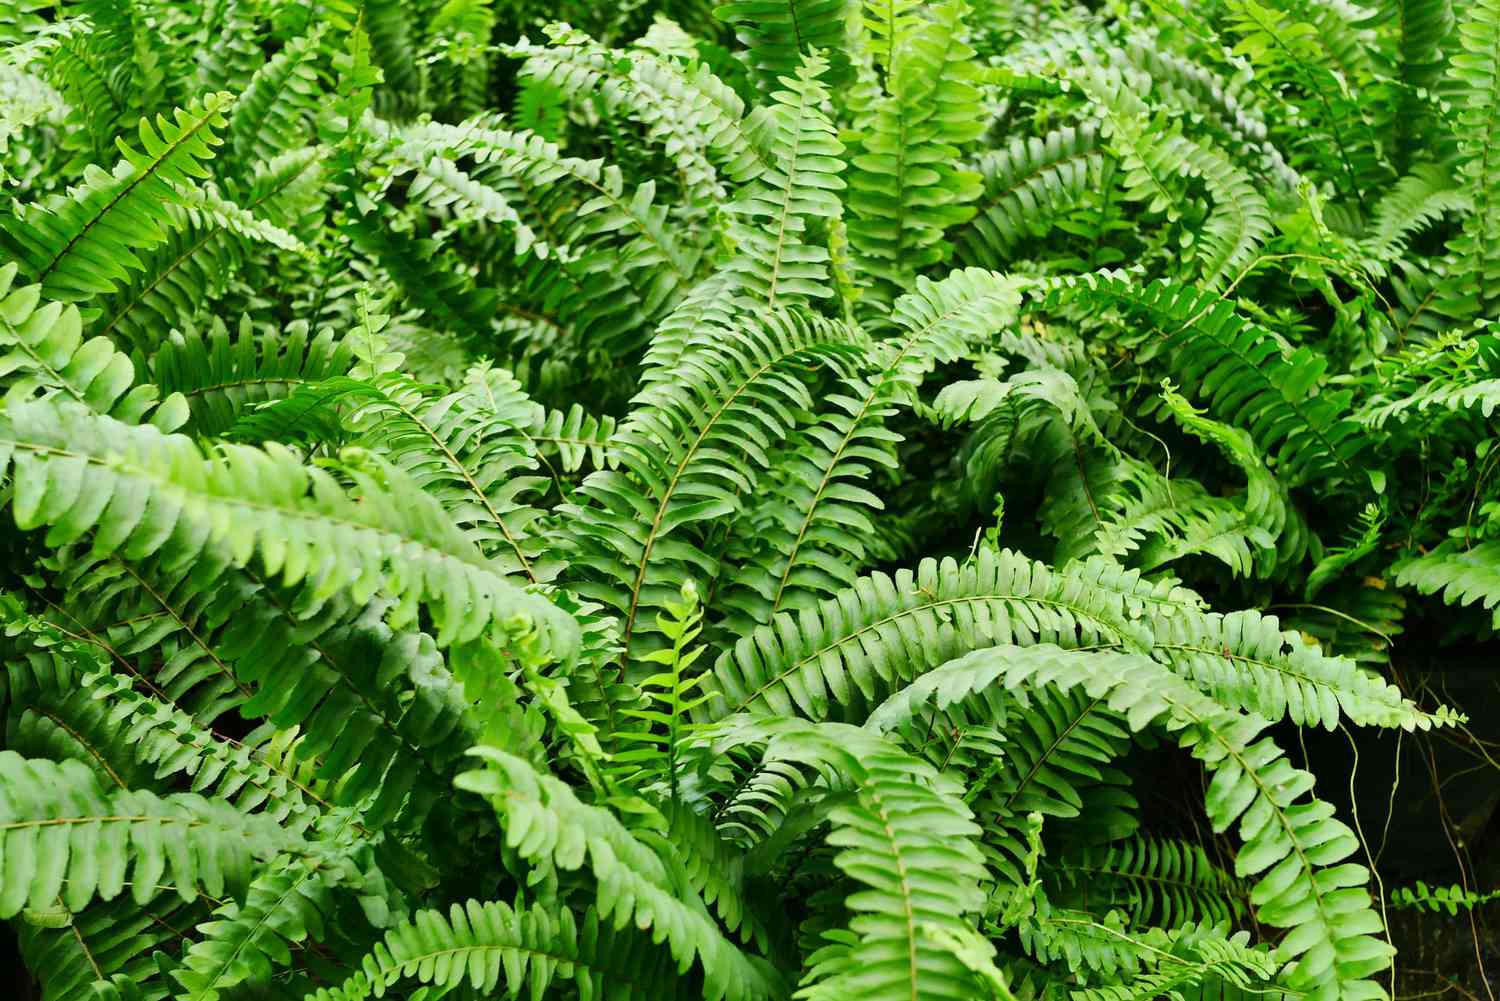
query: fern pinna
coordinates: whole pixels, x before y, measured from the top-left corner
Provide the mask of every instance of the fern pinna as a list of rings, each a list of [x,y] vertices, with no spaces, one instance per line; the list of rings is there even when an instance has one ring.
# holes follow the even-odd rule
[[[1304,729],[1384,728],[1487,755],[1450,709],[1392,661],[1398,641],[1471,647],[1500,626],[1500,352],[1493,166],[1500,4],[1405,4],[1400,18],[1293,0],[1076,6],[1024,0],[677,0],[619,5],[444,0],[0,0],[0,470],[6,526],[0,592],[0,911],[31,997],[204,1001],[462,997],[848,999],[1386,998],[1396,980],[1367,846],[1294,743]],[[1477,908],[1483,895],[1415,886],[1397,901]],[[1161,775],[1190,776],[1179,811],[1161,809]]]

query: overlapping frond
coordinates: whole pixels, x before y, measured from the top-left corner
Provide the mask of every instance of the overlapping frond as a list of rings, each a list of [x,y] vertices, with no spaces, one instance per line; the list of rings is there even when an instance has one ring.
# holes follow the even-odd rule
[[[651,384],[638,395],[630,418],[619,428],[611,448],[620,468],[593,472],[575,492],[575,502],[562,509],[569,515],[575,566],[590,572],[577,589],[615,608],[622,616],[622,638],[629,656],[649,648],[650,614],[675,594],[682,578],[710,580],[717,572],[714,559],[693,537],[700,523],[740,511],[774,448],[811,401],[797,371],[807,365],[836,359],[857,335],[845,326],[805,315],[779,311],[758,316],[742,313],[722,338],[683,354],[674,367],[674,378]]]
[[[497,748],[479,747],[472,752],[486,764],[483,770],[464,773],[457,779],[460,788],[486,796],[506,823],[508,845],[534,865],[568,871],[587,865],[598,882],[595,905],[601,922],[610,922],[617,930],[628,924],[651,930],[654,940],[664,943],[682,973],[696,963],[703,969],[705,999],[756,999],[777,996],[781,988],[772,969],[739,951],[717,928],[697,894],[684,898],[672,884],[665,864],[644,844],[637,839],[607,810],[581,802],[568,785]]]
[[[1314,777],[1292,766],[1272,741],[1260,736],[1268,723],[1261,717],[1228,711],[1155,662],[1137,655],[1066,651],[1042,646],[978,651],[926,674],[902,701],[955,703],[1000,684],[1011,690],[1043,686],[1077,689],[1105,704],[1137,730],[1154,723],[1164,726],[1214,774],[1204,801],[1215,831],[1236,829],[1242,844],[1235,857],[1236,876],[1255,879],[1249,897],[1261,921],[1290,930],[1277,949],[1277,958],[1294,964],[1286,976],[1287,985],[1319,997],[1379,997],[1382,990],[1368,978],[1386,967],[1392,948],[1377,936],[1383,927],[1366,889],[1367,869],[1347,860],[1360,848],[1354,832],[1333,817],[1332,806],[1309,796]]]
[[[414,620],[419,599],[433,603],[441,645],[473,640],[517,613],[529,616],[549,633],[560,654],[567,656],[576,642],[576,626],[546,600],[526,594],[499,575],[417,487],[393,469],[351,454],[346,469],[359,500],[326,471],[306,466],[286,449],[228,446],[209,456],[189,439],[90,415],[73,407],[40,401],[10,408],[2,436],[5,458],[16,484],[15,518],[24,527],[47,525],[55,545],[92,533],[93,552],[142,559],[164,551],[172,561],[191,561],[209,545],[226,545],[230,563],[242,567],[258,554],[268,572],[290,586],[310,581],[314,597],[346,589],[361,603],[379,589],[396,583],[405,602],[391,616],[397,623]]]
[[[1056,300],[1073,297],[1118,305],[1128,315],[1141,316],[1162,339],[1159,353],[1176,379],[1193,387],[1217,417],[1249,431],[1259,448],[1275,457],[1277,474],[1292,485],[1316,479],[1324,484],[1345,481],[1357,486],[1359,477],[1353,461],[1365,444],[1356,423],[1342,416],[1343,407],[1335,394],[1313,392],[1328,363],[1314,351],[1304,347],[1287,359],[1269,332],[1240,316],[1230,303],[1213,294],[1159,280],[1144,287],[1107,279],[1090,287],[1055,295]]]

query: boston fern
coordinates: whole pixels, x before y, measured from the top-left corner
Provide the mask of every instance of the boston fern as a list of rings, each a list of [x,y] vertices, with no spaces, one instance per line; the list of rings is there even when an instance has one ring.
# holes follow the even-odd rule
[[[492,997],[786,999],[1386,998],[1393,964],[1363,842],[1282,748],[1306,727],[1453,728],[1463,717],[1393,684],[1392,644],[1485,641],[1500,624],[1500,167],[1500,2],[1318,3],[1294,0],[1065,4],[1036,0],[682,0],[601,5],[567,0],[0,0],[0,469],[7,512],[0,594],[0,920],[46,1001]],[[1161,777],[1175,776],[1201,826],[1159,808]]]

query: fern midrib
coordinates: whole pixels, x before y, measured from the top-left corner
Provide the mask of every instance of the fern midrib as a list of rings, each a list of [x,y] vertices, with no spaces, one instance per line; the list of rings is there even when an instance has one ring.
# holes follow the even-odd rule
[[[223,234],[224,230],[205,226],[205,231],[201,239],[184,250],[171,261],[169,265],[148,284],[121,310],[114,315],[106,326],[99,331],[100,336],[106,336],[130,313],[180,268],[189,259],[193,257],[208,243],[215,237]]]
[[[322,864],[322,860],[314,858],[304,867],[298,879],[288,885],[272,906],[263,908],[258,918],[244,934],[240,935],[232,950],[227,953],[218,953],[217,969],[211,981],[195,992],[181,996],[195,1000],[218,996],[217,987],[239,958],[259,936],[262,929],[266,928],[283,903],[297,892],[301,886],[314,876]],[[214,940],[206,937],[202,942],[211,944]]]
[[[790,215],[792,198],[797,186],[798,165],[803,133],[803,117],[807,109],[806,87],[798,89],[799,104],[796,115],[793,142],[785,171],[786,183],[781,192],[780,209],[771,276],[768,291],[768,305],[772,308],[777,307],[777,293],[786,240],[786,229]]]
[[[839,461],[855,436],[861,422],[884,390],[901,377],[900,366],[914,350],[919,341],[929,335],[941,324],[960,314],[971,304],[967,301],[961,300],[950,305],[948,309],[929,320],[905,339],[897,356],[886,368],[880,380],[865,398],[858,414],[851,423],[836,452],[832,455],[816,492],[809,505],[785,564],[769,614],[774,616],[780,608],[786,587],[796,564],[796,559],[822,497],[832,480]]]
[[[180,825],[187,828],[218,827],[223,825],[212,824],[208,821],[188,817],[168,815],[111,815],[61,817],[0,823],[0,831],[6,831],[99,823],[157,823],[165,825]]]
[[[112,317],[109,323],[98,332],[102,335],[108,335],[122,319],[143,303],[158,286],[173,274],[191,257],[197,254],[213,237],[230,232],[222,226],[204,226],[204,236],[195,244],[180,254],[136,296]],[[269,189],[246,207],[248,211],[252,211],[288,189],[319,161],[311,157],[306,164],[279,184]]]
[[[900,900],[906,928],[906,938],[905,942],[910,995],[910,1001],[919,1001],[920,981],[920,971],[917,954],[917,932],[913,896],[907,864],[899,841],[891,824],[888,810],[876,784],[867,780],[861,787],[870,797],[886,838],[891,857],[894,861],[900,893]]]
[[[45,706],[33,704],[25,707],[25,711],[30,711],[49,720],[60,729],[66,732],[98,765],[121,790],[127,790],[128,786],[111,765],[107,758],[97,746],[58,714]]]
[[[287,60],[286,70],[263,106],[265,110],[257,119],[254,130],[243,142],[263,159],[269,159],[264,154],[260,154],[254,147],[270,119],[278,101],[289,88],[293,79],[304,64],[310,54],[316,54],[317,49],[309,45],[296,54],[296,58]],[[256,106],[247,99],[242,106],[252,109]],[[239,148],[240,143],[236,142],[236,153],[243,156],[245,151]],[[269,68],[272,64],[268,62],[264,68]],[[284,47],[282,52],[288,51]],[[255,84],[252,78],[251,85]]]
[[[1104,695],[1093,699],[1056,734],[1054,738],[1032,763],[1026,774],[1021,778],[1016,787],[1007,797],[1002,806],[1007,815],[1013,812],[1015,803],[1033,780],[1040,774],[1043,767],[1067,741],[1073,733],[1096,708],[1107,700]]]
[[[1364,193],[1360,186],[1339,125],[1339,118],[1335,115],[1324,89],[1313,83],[1305,83],[1306,89],[1314,93],[1323,107],[1325,118],[1339,152],[1341,161],[1358,204],[1363,209],[1366,203]],[[1307,81],[1302,61],[1273,28],[1266,26],[1260,17],[1259,11],[1263,9],[1254,4],[1247,4],[1240,8],[1282,51],[1290,63],[1297,68],[1297,75]]]
[[[309,636],[304,642],[316,652],[323,663],[328,665],[340,685],[349,691],[396,741],[408,749],[414,758],[422,759],[421,747],[407,739],[395,722],[352,682],[348,671],[339,666],[339,660],[331,656],[325,645],[320,642],[319,635]],[[261,588],[259,592],[291,626],[297,627],[298,621],[291,610],[287,608],[267,582],[247,566],[239,570]],[[292,778],[293,783],[311,794],[310,790]],[[323,802],[320,798],[314,795],[319,802]]]
[[[77,402],[87,405],[84,397],[63,377],[61,373],[36,351],[32,345],[24,340],[14,325],[0,312],[0,323],[4,324],[5,333],[13,345],[24,353],[38,371],[45,373],[50,385],[62,389]]]
[[[100,966],[92,950],[84,938],[76,920],[69,920],[69,928],[72,936],[95,975],[96,982],[100,983],[107,982],[106,975]]]
[[[164,163],[175,153],[184,146],[220,112],[216,109],[208,111],[206,106],[202,117],[150,162],[145,169],[140,169],[125,186],[85,223],[82,229],[72,237],[36,277],[37,282],[44,282],[47,277],[85,236],[125,198],[148,179],[154,179]]]
[[[129,564],[120,558],[113,561],[124,570],[162,609],[191,639],[194,645],[203,651],[215,665],[218,672],[232,683],[246,700],[252,699],[253,694],[235,675],[233,671],[219,657],[175,607]]]

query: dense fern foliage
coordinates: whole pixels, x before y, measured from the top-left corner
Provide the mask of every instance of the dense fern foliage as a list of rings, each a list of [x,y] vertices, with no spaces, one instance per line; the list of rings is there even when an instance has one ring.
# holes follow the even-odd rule
[[[39,999],[161,1001],[479,997],[853,1001],[1387,998],[1394,966],[1365,825],[1332,806],[1348,775],[1314,775],[1301,738],[1318,728],[1469,740],[1463,716],[1392,664],[1397,647],[1485,649],[1500,616],[1500,3],[1175,0],[1068,5],[1047,0],[555,0],[0,0],[0,916]],[[1469,910],[1494,897],[1488,886],[1421,887],[1396,903]]]

